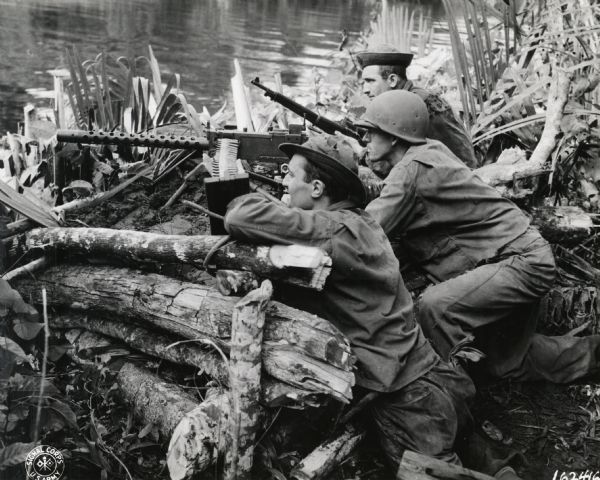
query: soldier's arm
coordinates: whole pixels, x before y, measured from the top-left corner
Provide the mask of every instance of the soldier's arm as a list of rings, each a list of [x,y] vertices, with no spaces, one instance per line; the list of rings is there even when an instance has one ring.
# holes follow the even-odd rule
[[[452,152],[456,156],[466,165],[471,168],[477,168],[478,164],[470,136],[466,130],[462,122],[456,118],[449,104],[438,95],[432,94],[424,99],[430,114],[429,123],[428,137],[439,141],[447,146]]]
[[[372,201],[367,205],[366,209],[382,227],[387,235],[393,232],[402,231],[407,227],[414,218],[417,201],[416,177],[416,173],[417,168],[413,161],[407,165],[397,165],[390,172],[384,183],[380,196]]]
[[[257,194],[249,194],[237,198],[230,203],[224,221],[225,227],[229,234],[236,238],[251,242],[257,242],[276,243],[289,245],[295,243],[319,247],[329,252],[331,239],[333,232],[333,225],[326,215],[321,214],[317,211],[310,211],[278,205]]]

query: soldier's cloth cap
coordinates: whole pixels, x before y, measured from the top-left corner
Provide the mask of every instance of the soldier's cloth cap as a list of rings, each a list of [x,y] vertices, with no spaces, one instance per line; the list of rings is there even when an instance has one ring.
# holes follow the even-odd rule
[[[361,69],[371,65],[395,65],[407,67],[409,66],[413,58],[413,53],[399,52],[395,47],[385,44],[375,45],[367,50],[356,53],[355,56],[357,62]]]
[[[367,196],[365,188],[358,175],[358,159],[353,149],[346,140],[338,136],[328,135],[323,135],[312,136],[308,141],[301,145],[293,143],[284,143],[279,146],[280,150],[290,158],[295,154],[303,155],[308,161],[316,166],[326,174],[332,181],[336,182],[348,192],[349,197],[353,199],[360,208],[366,204]]]

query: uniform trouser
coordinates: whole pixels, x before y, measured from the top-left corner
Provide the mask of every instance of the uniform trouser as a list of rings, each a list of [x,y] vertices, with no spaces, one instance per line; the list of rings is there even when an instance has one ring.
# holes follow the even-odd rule
[[[443,359],[448,359],[460,346],[475,338],[475,344],[486,356],[483,367],[492,376],[524,380],[546,380],[558,383],[566,383],[599,370],[600,335],[584,337],[558,336],[549,337],[535,333],[538,300],[550,289],[555,277],[555,265],[552,252],[546,241],[535,230],[531,229],[511,244],[504,254],[504,259],[495,263],[482,265],[460,276],[432,286],[424,292],[420,302],[419,321],[425,334]]]
[[[462,368],[453,366],[440,360],[428,373],[396,392],[382,394],[374,401],[369,410],[373,432],[379,439],[383,452],[393,468],[397,469],[405,450],[410,450],[453,463],[460,463],[454,449],[456,438],[471,427],[472,419],[467,405],[475,394],[475,388],[471,380]]]

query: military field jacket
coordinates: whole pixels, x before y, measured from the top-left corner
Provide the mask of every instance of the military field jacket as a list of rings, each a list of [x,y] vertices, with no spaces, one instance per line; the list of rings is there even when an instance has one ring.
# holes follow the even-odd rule
[[[438,358],[415,321],[412,301],[400,275],[398,262],[382,229],[368,214],[346,202],[335,204],[328,210],[304,210],[276,205],[257,194],[251,194],[232,200],[225,217],[225,227],[232,237],[252,242],[307,245],[321,248],[332,257],[332,270],[322,292],[279,285],[276,290],[284,292],[281,299],[286,303],[318,315],[330,321],[347,336],[358,359],[356,376],[358,385],[376,391],[386,392],[398,390],[430,370]]]
[[[408,257],[439,281],[444,281],[474,268],[483,262],[491,261],[500,254],[503,248],[526,231],[529,226],[529,220],[517,206],[503,197],[492,187],[486,184],[475,174],[456,159],[444,145],[437,141],[428,139],[426,144],[410,147],[401,161],[394,166],[386,178],[380,196],[365,208],[383,228],[390,238],[401,240]]]
[[[478,164],[474,151],[471,138],[460,121],[455,116],[449,104],[438,95],[430,91],[414,86],[409,80],[403,88],[420,96],[424,101],[427,107],[429,114],[429,127],[426,137],[440,141],[445,145],[466,165],[471,168],[477,168]]]

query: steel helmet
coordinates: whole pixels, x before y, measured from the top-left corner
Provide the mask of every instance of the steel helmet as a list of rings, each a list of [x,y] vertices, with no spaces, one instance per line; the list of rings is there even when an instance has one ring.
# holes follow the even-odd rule
[[[364,115],[355,125],[361,127],[378,129],[412,144],[422,144],[426,142],[426,136],[429,126],[429,114],[425,103],[417,94],[404,90],[389,90],[375,97],[368,106]]]

